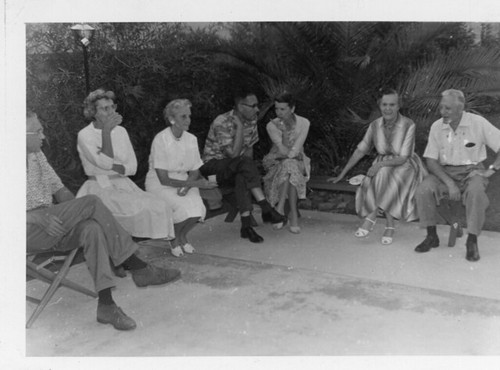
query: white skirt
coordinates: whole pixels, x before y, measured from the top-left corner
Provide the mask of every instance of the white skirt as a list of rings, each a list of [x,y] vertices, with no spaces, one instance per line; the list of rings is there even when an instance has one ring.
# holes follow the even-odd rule
[[[190,188],[188,192],[185,196],[179,196],[177,193],[177,188],[162,185],[159,180],[155,172],[150,170],[146,177],[145,185],[146,191],[164,200],[172,209],[174,223],[179,223],[189,218],[198,217],[203,221],[206,215],[206,210],[198,188]]]
[[[110,186],[106,187],[102,187],[96,180],[87,180],[78,191],[77,197],[81,197],[89,194],[93,194],[99,197],[108,208],[116,219],[125,230],[133,236],[137,237],[154,239],[161,238],[173,239],[175,235],[173,224],[173,216],[171,207],[164,201],[153,195],[140,189],[134,182],[127,177],[109,178]]]

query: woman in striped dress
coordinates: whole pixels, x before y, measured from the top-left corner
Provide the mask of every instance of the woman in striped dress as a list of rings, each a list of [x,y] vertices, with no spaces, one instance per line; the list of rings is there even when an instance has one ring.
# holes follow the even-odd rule
[[[358,161],[375,148],[378,154],[356,193],[356,210],[358,215],[364,219],[356,231],[355,236],[361,238],[366,237],[373,228],[379,210],[385,213],[386,225],[383,236],[381,240],[382,244],[391,244],[393,240],[394,226],[394,219],[412,221],[418,218],[416,211],[415,194],[418,185],[427,173],[419,156],[414,152],[415,138],[415,122],[399,113],[400,106],[398,93],[393,89],[384,91],[378,103],[382,116],[371,123],[365,135],[339,176],[327,180],[335,183],[343,179],[350,169],[355,166]]]

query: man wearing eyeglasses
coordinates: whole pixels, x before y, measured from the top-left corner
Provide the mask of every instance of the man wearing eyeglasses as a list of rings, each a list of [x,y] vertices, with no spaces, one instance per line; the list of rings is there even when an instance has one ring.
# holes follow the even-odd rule
[[[248,91],[240,91],[234,95],[234,108],[230,111],[220,115],[214,120],[211,126],[205,143],[203,159],[204,163],[199,172],[205,177],[215,175],[219,187],[234,187],[237,205],[240,212],[242,226],[240,232],[240,236],[254,243],[261,243],[264,239],[252,228],[251,213],[253,208],[252,203],[252,195],[256,200],[261,209],[263,222],[278,225],[286,222],[286,217],[278,213],[266,200],[261,185],[261,177],[258,169],[253,159],[253,147],[258,141],[257,117],[259,112],[258,100],[254,92]]]
[[[129,235],[118,223],[99,198],[93,195],[88,195],[77,199],[63,184],[47,160],[41,149],[45,137],[40,121],[35,113],[27,111],[27,155],[26,159],[27,191],[26,209],[27,235],[27,252],[52,251],[67,251],[82,246],[86,263],[93,279],[98,296],[97,322],[113,325],[117,330],[130,330],[136,327],[135,321],[129,317],[117,306],[112,297],[111,290],[114,285],[110,261],[116,266],[120,265],[131,272],[134,283],[139,287],[163,284],[180,278],[180,271],[173,269],[162,269],[146,263],[134,255],[137,247]],[[53,204],[54,197],[57,204]]]
[[[421,226],[427,228],[427,238],[415,248],[416,252],[424,253],[440,245],[436,229],[436,206],[440,199],[447,198],[453,201],[460,201],[465,205],[468,236],[466,243],[466,259],[473,262],[480,259],[477,238],[481,231],[485,220],[485,214],[489,201],[485,191],[491,176],[500,169],[500,131],[488,121],[481,116],[464,111],[465,99],[463,92],[459,90],[451,89],[443,91],[439,108],[442,118],[433,123],[429,135],[427,146],[424,153],[430,175],[426,177],[417,189],[416,198],[417,207]],[[497,155],[493,163],[486,169],[482,162],[486,159],[486,146],[490,147]]]

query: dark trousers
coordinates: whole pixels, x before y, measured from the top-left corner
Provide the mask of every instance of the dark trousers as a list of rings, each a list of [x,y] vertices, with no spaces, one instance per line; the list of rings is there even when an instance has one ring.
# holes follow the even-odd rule
[[[215,175],[217,183],[222,188],[234,188],[237,203],[240,213],[252,211],[252,197],[250,189],[261,187],[261,177],[257,167],[254,161],[247,157],[242,156],[234,158],[216,159],[211,159],[199,168],[200,173],[205,177]]]

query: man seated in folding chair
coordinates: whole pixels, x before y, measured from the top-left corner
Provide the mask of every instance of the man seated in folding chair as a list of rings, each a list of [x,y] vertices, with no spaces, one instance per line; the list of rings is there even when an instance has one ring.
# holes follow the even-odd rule
[[[116,266],[120,265],[131,272],[133,280],[138,287],[168,283],[180,278],[180,271],[173,269],[162,269],[146,263],[134,254],[137,248],[130,235],[119,225],[110,212],[96,196],[90,195],[77,199],[63,184],[41,151],[44,136],[42,127],[35,112],[27,111],[27,214],[27,252],[40,252],[48,250],[61,251],[82,247],[86,263],[94,281],[98,295],[97,322],[111,324],[118,330],[130,330],[136,327],[135,321],[126,315],[113,301],[111,290],[114,286],[110,260]],[[53,205],[53,196],[58,204]]]

